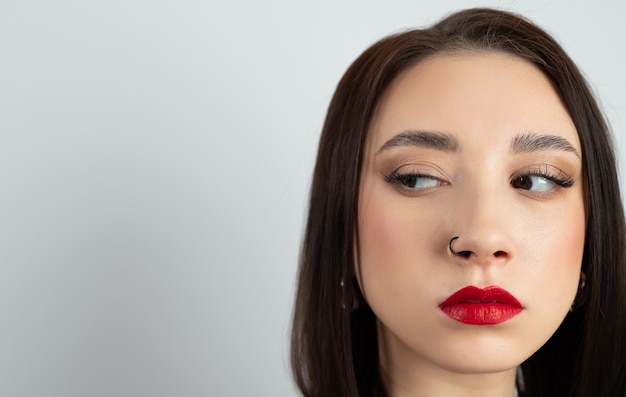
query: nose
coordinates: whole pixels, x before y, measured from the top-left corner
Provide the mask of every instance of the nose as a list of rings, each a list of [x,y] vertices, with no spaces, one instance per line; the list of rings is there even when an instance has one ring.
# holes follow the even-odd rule
[[[455,206],[457,210],[452,212],[452,228],[451,239],[448,244],[448,253],[454,262],[464,264],[471,263],[479,265],[486,265],[505,264],[513,258],[514,250],[514,243],[512,237],[515,220],[514,216],[515,212],[508,200],[492,190],[491,191],[467,193],[460,195]]]

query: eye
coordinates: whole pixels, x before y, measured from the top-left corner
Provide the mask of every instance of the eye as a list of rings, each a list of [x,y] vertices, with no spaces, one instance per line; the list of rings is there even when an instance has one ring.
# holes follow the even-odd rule
[[[554,180],[549,177],[540,175],[522,175],[516,177],[511,181],[511,185],[515,188],[527,190],[532,191],[543,192],[548,191],[554,188],[558,183]]]
[[[443,185],[443,181],[438,178],[431,175],[428,175],[416,173],[395,173],[385,177],[385,181],[391,184],[396,184],[402,189],[412,191],[419,191]]]
[[[421,189],[438,186],[439,182],[436,178],[430,176],[418,175],[405,175],[399,177],[399,183],[408,188],[415,189]]]
[[[527,168],[525,171],[515,174],[510,181],[511,186],[517,189],[521,189],[533,195],[541,197],[544,196],[549,196],[558,192],[562,188],[568,188],[574,186],[574,179],[563,171],[556,167],[549,165],[540,164]]]

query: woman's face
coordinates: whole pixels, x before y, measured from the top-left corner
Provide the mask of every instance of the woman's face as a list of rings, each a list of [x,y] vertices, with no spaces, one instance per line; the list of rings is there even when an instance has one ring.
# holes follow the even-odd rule
[[[386,373],[402,383],[416,373],[486,373],[512,370],[537,350],[550,338],[569,311],[578,288],[585,235],[585,209],[580,142],[574,125],[552,84],[539,69],[519,58],[500,53],[442,54],[425,59],[399,76],[386,91],[372,121],[366,146],[359,197],[359,229],[357,276],[364,296],[379,320],[379,338],[382,363]],[[468,289],[444,302],[458,291],[466,287],[500,287],[520,303],[496,294]],[[455,235],[454,250],[465,254],[457,257],[448,250],[448,243]]]

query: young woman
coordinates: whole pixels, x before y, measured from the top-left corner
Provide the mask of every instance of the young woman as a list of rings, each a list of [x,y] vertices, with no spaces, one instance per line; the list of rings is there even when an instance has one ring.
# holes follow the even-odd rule
[[[451,15],[429,29],[409,31],[383,39],[364,52],[345,73],[333,97],[323,129],[312,186],[308,221],[302,251],[292,337],[292,364],[297,383],[304,396],[582,396],[626,396],[626,322],[625,229],[613,151],[605,120],[577,67],[552,38],[530,22],[509,13],[487,9],[472,9]]]

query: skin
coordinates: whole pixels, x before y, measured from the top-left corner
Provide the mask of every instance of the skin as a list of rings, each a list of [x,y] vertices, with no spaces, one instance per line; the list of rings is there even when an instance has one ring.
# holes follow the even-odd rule
[[[550,81],[532,64],[511,55],[494,52],[442,54],[425,59],[396,78],[382,98],[370,128],[366,144],[359,196],[359,230],[357,276],[362,293],[377,317],[382,372],[392,397],[415,396],[513,396],[516,367],[541,347],[555,331],[569,311],[578,288],[585,235],[585,207],[580,142],[571,118]],[[439,305],[455,291],[470,285],[482,288],[495,285],[509,291],[524,306],[520,314],[497,325],[467,325],[454,320],[440,310]],[[446,147],[435,147],[420,135],[411,141],[398,136],[410,136],[415,130],[449,140]],[[521,135],[536,141],[538,136],[551,136],[534,147],[512,144]],[[467,257],[452,256],[447,247],[452,236],[461,236],[454,243],[455,251],[470,251]]]

